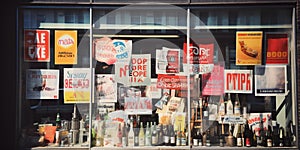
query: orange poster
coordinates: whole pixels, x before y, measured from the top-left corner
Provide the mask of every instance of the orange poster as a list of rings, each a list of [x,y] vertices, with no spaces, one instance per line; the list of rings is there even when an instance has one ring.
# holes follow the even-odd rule
[[[248,32],[244,31],[238,31],[236,34],[236,65],[260,65],[262,61],[262,38],[263,32],[261,31],[254,31]]]
[[[77,31],[75,30],[56,30],[55,33],[55,64],[77,64]]]

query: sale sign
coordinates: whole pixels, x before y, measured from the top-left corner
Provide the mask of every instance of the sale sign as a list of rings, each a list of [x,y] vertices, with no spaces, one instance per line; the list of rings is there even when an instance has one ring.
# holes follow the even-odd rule
[[[224,93],[224,63],[222,63],[214,65],[213,71],[211,73],[203,74],[202,77],[202,94],[205,95],[223,95]]]
[[[87,68],[64,68],[64,103],[89,103],[91,91],[91,69]]]
[[[60,30],[56,30],[55,33],[55,64],[77,64],[77,32],[76,30],[72,31]]]
[[[149,85],[151,84],[151,54],[133,54],[131,60],[129,64],[118,62],[117,62],[115,66],[116,78],[117,82],[130,86],[134,86]]]
[[[50,30],[30,30],[28,29],[24,31],[24,61],[29,62],[50,62]]]
[[[252,85],[253,77],[252,70],[225,70],[225,83],[224,85],[225,93],[252,93],[253,83]]]
[[[157,83],[157,88],[168,89],[182,90],[186,90],[187,88],[187,76],[170,75],[164,74],[158,74]]]

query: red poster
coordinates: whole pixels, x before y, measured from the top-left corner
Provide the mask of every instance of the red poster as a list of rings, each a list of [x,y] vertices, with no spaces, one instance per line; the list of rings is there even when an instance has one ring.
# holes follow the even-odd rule
[[[50,31],[48,30],[25,30],[24,33],[24,61],[29,62],[50,62]]]
[[[180,69],[179,64],[179,51],[175,50],[169,49],[167,53],[166,59],[167,59],[166,73],[179,73]]]
[[[266,64],[288,64],[288,34],[266,34],[267,44],[267,53]]]
[[[214,44],[199,44],[199,49],[198,53],[199,57],[199,64],[213,64],[214,48]]]
[[[187,77],[185,76],[168,75],[164,74],[160,74],[158,75],[157,84],[157,88],[167,89],[171,89],[180,90],[187,89]]]
[[[213,71],[209,73],[205,74],[202,75],[203,78],[202,83],[202,90],[203,88],[202,94],[205,95],[223,95],[224,93],[224,64],[216,64],[218,65],[214,65]]]

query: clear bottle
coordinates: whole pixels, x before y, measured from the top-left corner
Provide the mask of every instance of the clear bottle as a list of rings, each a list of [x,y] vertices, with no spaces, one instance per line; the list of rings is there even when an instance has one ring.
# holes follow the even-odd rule
[[[176,146],[176,136],[173,125],[171,123],[169,126],[170,143],[170,146]]]
[[[130,125],[130,129],[128,133],[128,145],[129,147],[133,147],[134,145],[134,135],[133,126],[133,122],[131,122]]]
[[[219,116],[224,116],[225,114],[225,105],[223,95],[220,96],[219,107]]]
[[[176,146],[181,146],[181,138],[182,134],[181,133],[181,129],[180,124],[178,130],[176,133]]]
[[[122,146],[125,147],[127,146],[127,133],[128,135],[127,130],[128,132],[126,125],[126,123],[123,124],[122,137]]]
[[[119,123],[117,135],[118,141],[117,146],[121,146],[122,144],[122,127],[121,123]]]
[[[186,132],[186,128],[185,130],[181,132],[181,146],[186,146],[187,144],[187,139]]]
[[[169,146],[170,146],[170,135],[169,126],[167,125],[163,125],[163,137],[164,143],[163,141],[164,145]]]
[[[235,102],[234,109],[234,115],[239,116],[241,115],[240,104],[240,102],[238,94],[236,94]]]
[[[151,142],[152,142],[151,145],[153,146],[157,146],[158,142],[158,136],[156,128],[156,122],[154,122],[153,129],[152,128]]]
[[[226,115],[233,115],[233,102],[232,104],[230,93],[228,93],[228,97],[227,101],[226,110],[226,112],[227,110]]]
[[[145,146],[145,137],[143,125],[143,122],[140,122],[139,136],[138,140],[139,138],[139,146]]]
[[[241,129],[241,125],[238,125],[238,129],[236,139],[237,142],[236,143],[237,146],[240,147],[242,146],[242,136]]]
[[[147,122],[146,126],[145,139],[145,146],[151,146],[151,130],[149,126],[149,122]]]

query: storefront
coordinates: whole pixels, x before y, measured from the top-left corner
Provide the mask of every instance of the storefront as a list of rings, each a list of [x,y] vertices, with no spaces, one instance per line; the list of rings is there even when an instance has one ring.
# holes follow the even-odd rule
[[[98,1],[81,1],[60,3],[56,2],[26,2],[18,9],[18,91],[19,95],[17,104],[18,134],[18,149],[48,149],[63,148],[82,149],[228,149],[241,149],[251,147],[259,149],[298,149],[298,105],[296,78],[296,40],[295,35],[296,1],[250,2],[227,2],[183,1],[179,0],[165,3],[129,3]]]

